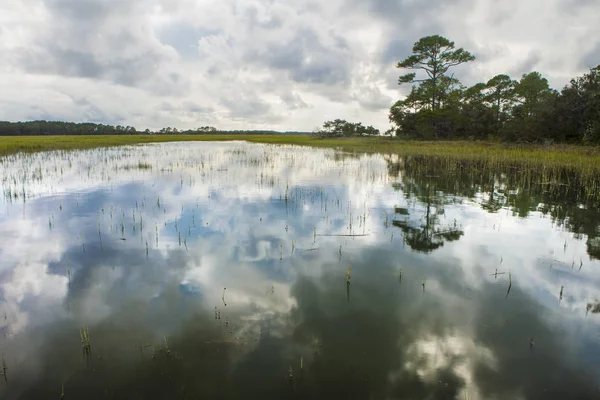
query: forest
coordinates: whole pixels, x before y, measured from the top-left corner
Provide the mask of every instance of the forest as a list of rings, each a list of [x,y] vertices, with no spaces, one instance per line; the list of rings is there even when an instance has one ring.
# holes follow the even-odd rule
[[[542,142],[596,144],[600,143],[600,65],[592,68],[582,76],[574,78],[559,91],[551,88],[546,78],[536,71],[529,72],[516,79],[504,74],[497,75],[484,82],[467,87],[454,77],[452,68],[475,60],[475,56],[462,48],[455,48],[455,43],[441,36],[435,35],[422,38],[414,44],[411,55],[398,63],[396,67],[407,73],[399,77],[399,85],[412,84],[410,92],[405,98],[396,102],[390,109],[389,118],[397,137],[437,140],[467,139],[476,140],[494,140],[507,142],[528,143]]]
[[[213,134],[242,135],[247,134],[301,134],[305,132],[281,132],[269,130],[218,130],[217,128],[209,126],[203,126],[195,129],[181,130],[169,127],[160,129],[159,131],[151,131],[147,129],[143,131],[138,131],[135,127],[118,125],[116,126],[92,123],[81,123],[54,121],[38,121],[14,122],[0,121],[0,136],[40,136],[63,135],[130,135],[151,134],[170,135]]]

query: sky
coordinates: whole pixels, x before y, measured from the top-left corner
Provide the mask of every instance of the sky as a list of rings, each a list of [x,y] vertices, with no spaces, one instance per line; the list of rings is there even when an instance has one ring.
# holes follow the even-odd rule
[[[411,47],[422,36],[441,34],[477,56],[477,61],[454,68],[455,76],[468,86],[505,72],[514,79],[534,70],[541,72],[557,90],[600,62],[600,0],[328,0],[1,0],[0,11],[0,120],[61,120],[135,126],[139,130],[170,126],[184,130],[209,125],[224,129],[263,129],[311,131],[327,120],[339,118],[371,125],[383,130],[389,129],[388,108],[411,88],[398,86],[396,63],[411,54]]]

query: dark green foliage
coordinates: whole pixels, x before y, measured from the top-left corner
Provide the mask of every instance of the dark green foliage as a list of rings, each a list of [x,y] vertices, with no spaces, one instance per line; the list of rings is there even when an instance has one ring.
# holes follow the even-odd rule
[[[549,138],[555,141],[565,142],[600,143],[600,66],[596,66],[583,76],[572,79],[569,85],[565,86],[559,95],[554,96],[550,102],[549,112],[546,113]]]
[[[52,135],[104,135],[127,134],[136,134],[138,133],[134,127],[128,126],[114,126],[91,123],[78,123],[54,121],[42,121],[20,122],[13,123],[4,121],[0,121],[0,135],[5,136],[29,136]]]
[[[424,139],[492,139],[520,143],[543,142],[558,142],[596,144],[600,143],[600,66],[591,69],[589,73],[574,79],[560,93],[549,87],[548,81],[538,72],[531,72],[514,81],[508,75],[500,74],[483,83],[467,88],[452,76],[445,75],[450,67],[474,60],[474,56],[462,49],[454,50],[454,43],[440,36],[429,36],[419,40],[413,48],[413,55],[398,63],[397,67],[424,70],[428,76],[418,80],[415,72],[400,76],[399,83],[414,83],[411,91],[404,99],[396,102],[390,109],[389,119],[396,127],[396,134],[401,137]]]
[[[509,118],[509,111],[515,104],[517,96],[517,89],[516,91],[517,82],[513,81],[508,75],[501,74],[494,77],[488,81],[484,88],[485,92],[481,106],[488,106],[492,111],[494,115],[495,125],[495,133],[498,133],[504,124]]]
[[[372,126],[365,126],[360,123],[353,123],[343,120],[337,119],[332,121],[327,121],[323,124],[323,128],[314,133],[321,137],[340,137],[363,136],[372,136],[379,135],[381,132]]]
[[[455,50],[455,44],[444,37],[437,35],[422,38],[414,44],[412,51],[412,55],[397,64],[397,68],[422,70],[427,74],[427,78],[423,79],[416,79],[416,73],[409,73],[399,77],[399,84],[420,82],[427,87],[426,94],[433,111],[440,106],[439,101],[444,95],[444,85],[448,86],[448,82],[444,83],[442,79],[451,67],[470,61],[472,61],[476,58],[470,53],[461,48]]]
[[[79,123],[55,121],[40,121],[14,122],[0,121],[0,136],[43,136],[50,135],[54,136],[61,135],[114,135],[167,134],[171,135],[186,134],[252,134],[308,134],[308,132],[282,132],[267,130],[236,130],[232,131],[220,130],[214,127],[208,126],[203,126],[196,129],[181,130],[169,127],[163,128],[156,132],[151,131],[147,129],[143,131],[137,131],[133,126],[123,126],[119,125],[115,126],[91,123]]]

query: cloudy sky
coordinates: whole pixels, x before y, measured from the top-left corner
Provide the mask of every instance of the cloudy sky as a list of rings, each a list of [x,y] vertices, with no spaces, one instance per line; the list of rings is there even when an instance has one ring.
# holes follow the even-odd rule
[[[600,12],[600,1],[591,0],[326,0],[1,0],[0,11],[0,120],[30,120],[35,119],[88,121],[156,129],[166,126],[184,129],[207,125],[228,129],[312,130],[327,119],[342,118],[388,128],[387,110],[404,92],[398,88],[396,62],[410,54],[411,45],[423,35],[442,34],[475,54],[479,60],[456,70],[456,74],[466,85],[486,80],[499,73],[508,73],[514,78],[532,70],[540,71],[556,89],[567,83],[569,79],[600,63],[600,26],[596,19]]]

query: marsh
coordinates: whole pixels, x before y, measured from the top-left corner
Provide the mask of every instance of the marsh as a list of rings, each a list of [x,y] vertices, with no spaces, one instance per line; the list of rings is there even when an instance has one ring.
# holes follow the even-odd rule
[[[600,207],[596,180],[566,171],[428,157],[342,152],[334,149],[233,142],[173,143],[7,155],[0,165],[0,349],[3,363],[0,396],[4,399],[176,399],[218,398],[269,399],[297,398],[310,399],[591,399],[599,397],[600,369]]]

